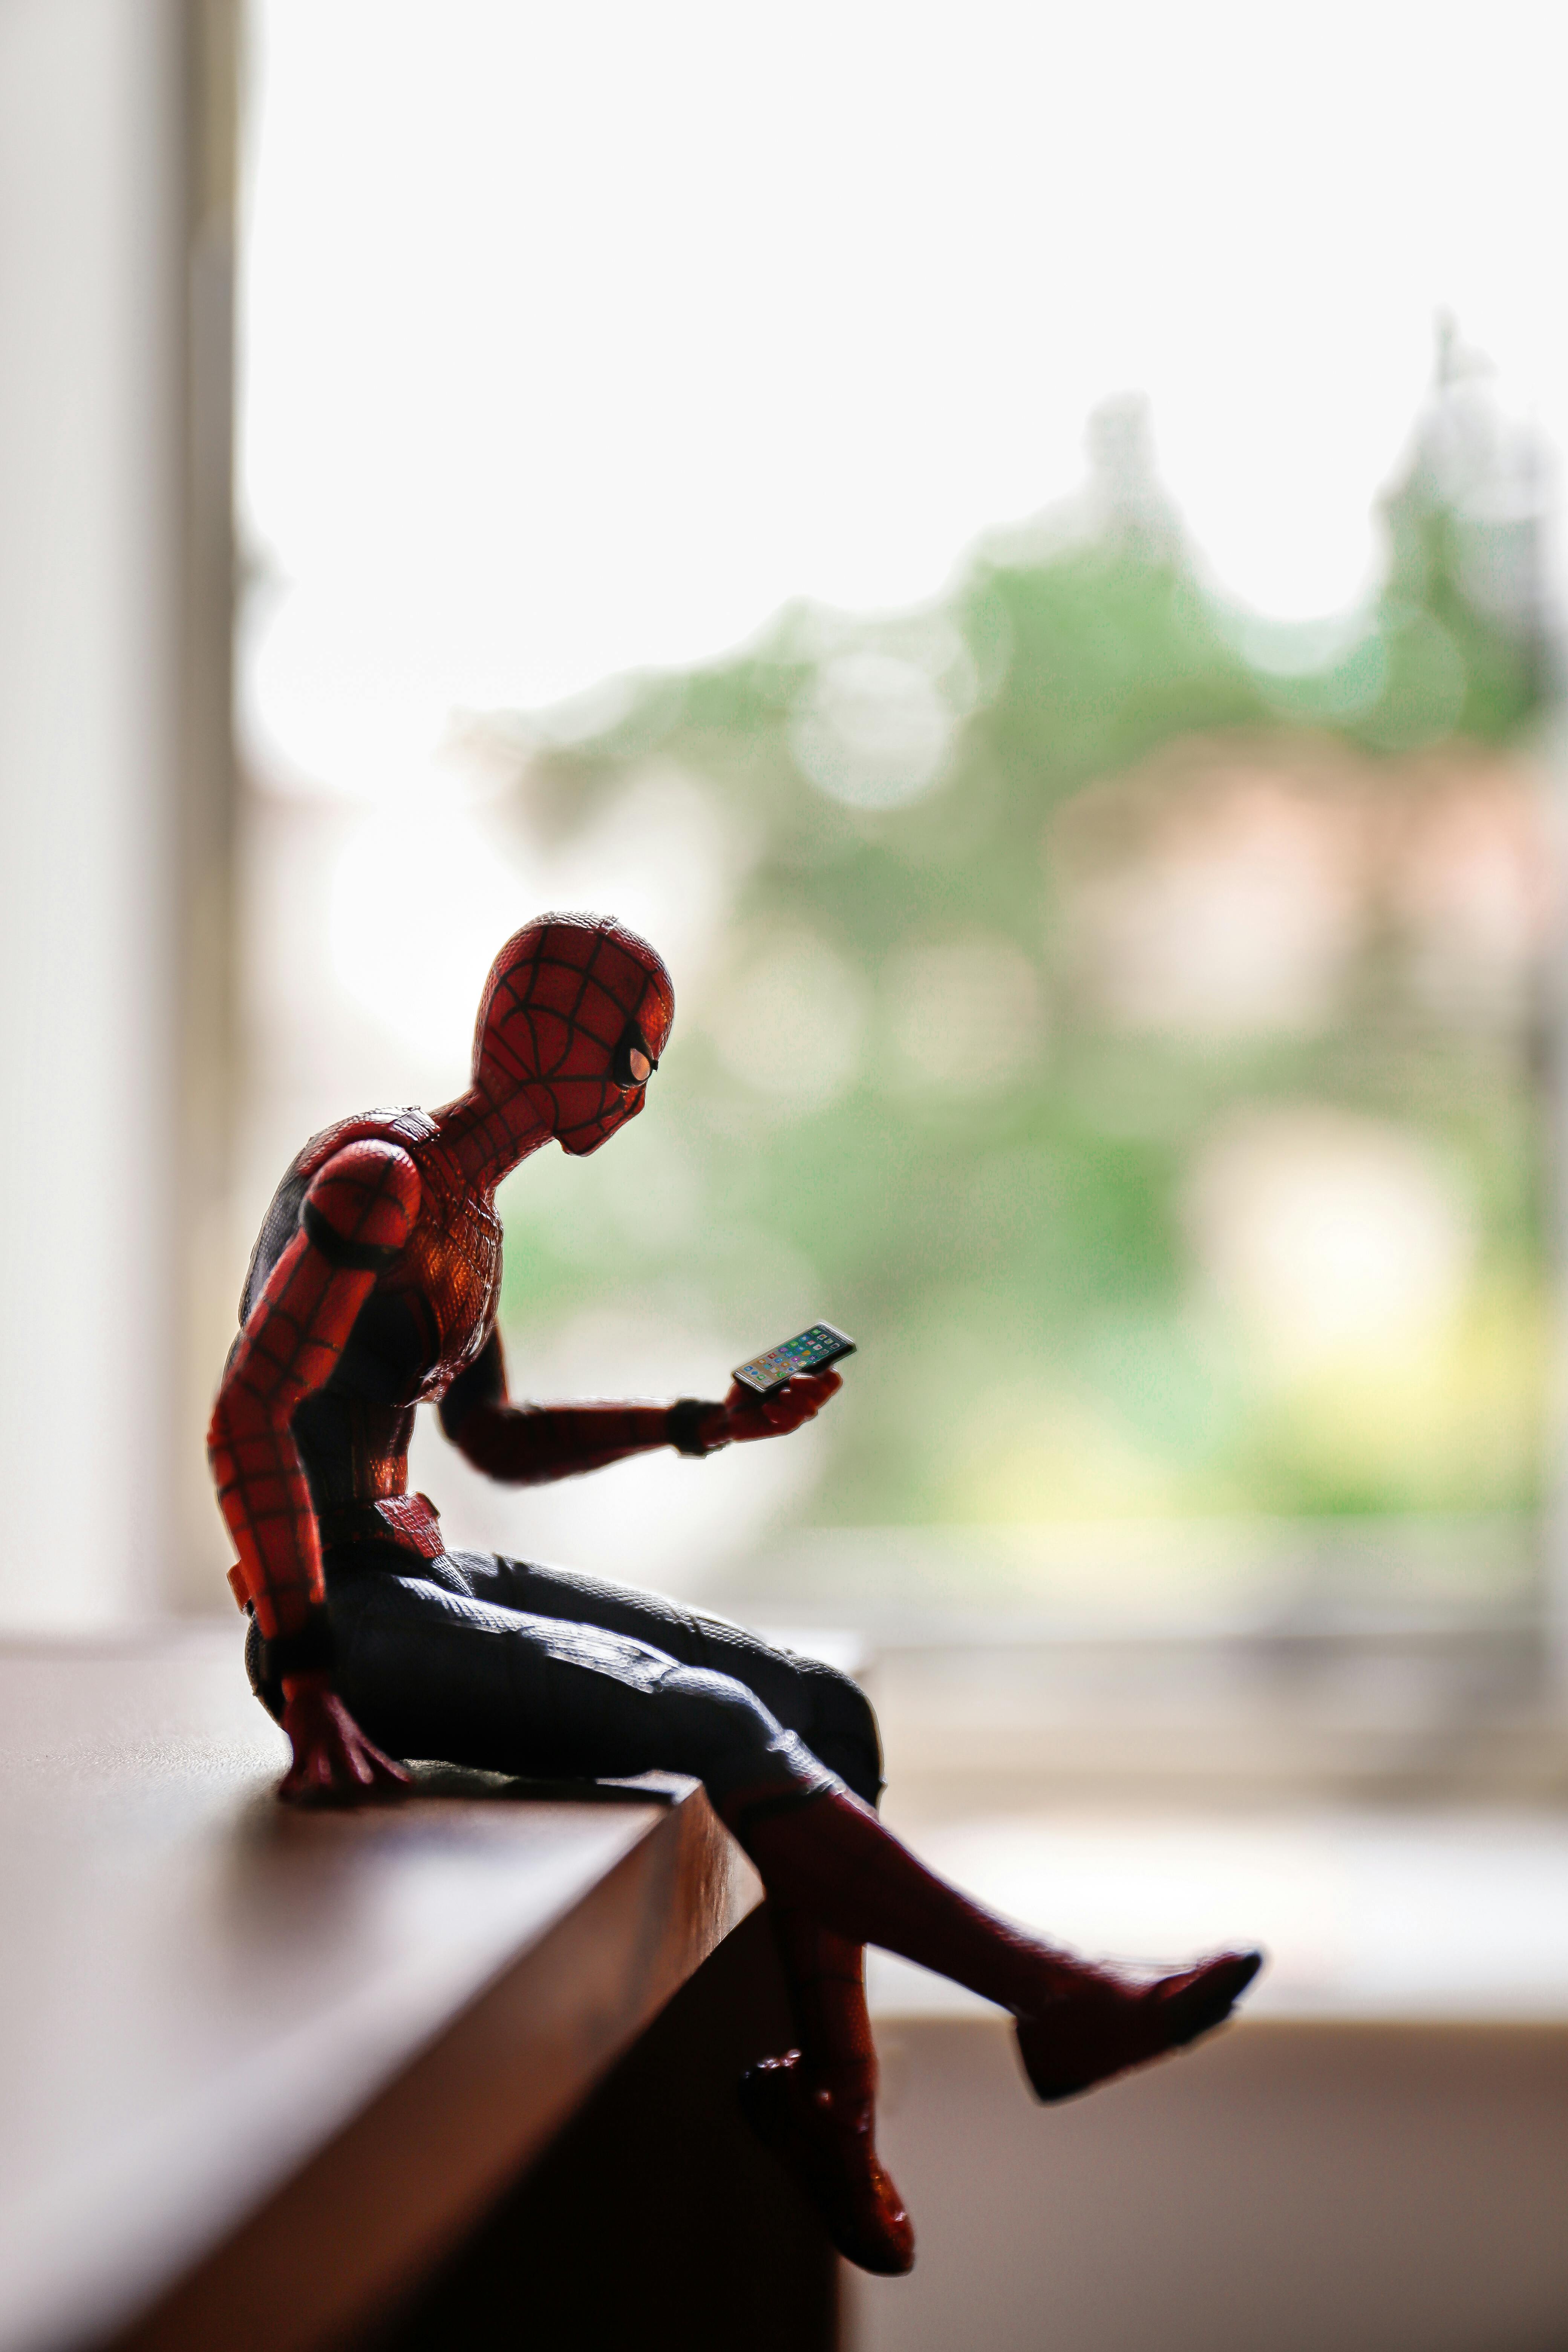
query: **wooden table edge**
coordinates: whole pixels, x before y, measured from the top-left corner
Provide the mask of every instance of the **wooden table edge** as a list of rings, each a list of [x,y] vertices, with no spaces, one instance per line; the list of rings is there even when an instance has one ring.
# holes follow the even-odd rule
[[[681,1986],[762,1899],[759,1881],[696,1787],[654,1814],[646,1832],[567,1913],[498,1975],[349,2123],[142,2315],[96,2341],[114,2352],[314,2352],[370,2317],[431,2267],[498,2193],[536,2157]]]

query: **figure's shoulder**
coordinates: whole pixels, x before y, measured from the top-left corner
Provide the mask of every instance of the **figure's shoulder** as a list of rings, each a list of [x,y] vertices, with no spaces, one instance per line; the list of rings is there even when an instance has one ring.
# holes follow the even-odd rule
[[[239,1321],[243,1327],[275,1264],[300,1228],[308,1193],[314,1194],[317,1179],[325,1179],[335,1197],[339,1175],[356,1187],[383,1168],[391,1190],[411,1220],[417,1208],[420,1189],[413,1154],[437,1132],[436,1122],[424,1110],[411,1107],[374,1110],[339,1121],[311,1138],[293,1160],[279,1185],[264,1218],[249,1264],[240,1302]],[[346,1188],[341,1198],[316,1203],[331,1224],[348,1233],[341,1215],[351,1206]]]
[[[315,1173],[349,1144],[363,1140],[385,1141],[412,1155],[437,1132],[436,1120],[417,1106],[372,1110],[337,1122],[310,1139],[291,1166],[290,1175],[298,1171],[308,1184]]]
[[[388,1264],[405,1244],[420,1209],[420,1175],[407,1149],[389,1137],[356,1135],[341,1143],[308,1179],[300,1213],[300,1224],[310,1239],[336,1265],[376,1270]]]

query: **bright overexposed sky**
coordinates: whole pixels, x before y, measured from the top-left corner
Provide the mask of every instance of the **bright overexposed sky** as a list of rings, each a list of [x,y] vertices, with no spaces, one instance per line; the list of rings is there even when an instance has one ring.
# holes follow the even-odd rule
[[[1068,495],[1082,479],[1085,417],[1108,395],[1147,394],[1162,472],[1217,582],[1239,602],[1284,618],[1334,612],[1357,597],[1375,560],[1370,502],[1397,460],[1429,373],[1438,310],[1496,363],[1503,400],[1568,440],[1568,321],[1561,294],[1566,17],[1549,5],[1043,5],[1029,0],[795,0],[788,8],[716,0],[254,0],[243,320],[241,498],[247,547],[268,577],[250,611],[243,677],[252,730],[299,780],[373,797],[418,770],[456,709],[544,707],[626,667],[688,663],[731,647],[792,596],[880,610],[933,594],[975,534]]]

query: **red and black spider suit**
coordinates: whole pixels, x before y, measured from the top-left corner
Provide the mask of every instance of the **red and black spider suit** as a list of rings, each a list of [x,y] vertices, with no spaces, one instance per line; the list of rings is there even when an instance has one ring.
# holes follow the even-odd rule
[[[735,1386],[723,1402],[521,1406],[509,1402],[496,1318],[501,1238],[493,1199],[499,1181],[549,1139],[584,1156],[640,1112],[674,1017],[669,974],[648,944],[608,919],[552,915],[515,934],[495,961],[479,1007],[469,1088],[438,1111],[377,1111],[314,1138],[287,1173],[262,1224],[209,1436],[214,1475],[239,1559],[233,1579],[252,1616],[247,1651],[257,1692],[281,1721],[295,1752],[280,1793],[308,1802],[393,1793],[406,1776],[393,1758],[436,1759],[525,1775],[629,1776],[655,1768],[696,1774],[763,1875],[795,2004],[800,2047],[754,2069],[743,2091],[752,2121],[813,2191],[841,2252],[868,2269],[901,2272],[912,2262],[913,2231],[872,2144],[875,2063],[863,1992],[862,1947],[872,1941],[952,1977],[1014,2011],[1026,2071],[1041,2098],[1062,2098],[1194,2038],[1222,2020],[1258,1964],[1237,1954],[1149,1984],[1087,1965],[978,1906],[928,1872],[876,1819],[880,1753],[872,1710],[848,1677],[647,1594],[496,1556],[447,1550],[430,1503],[406,1492],[406,1453],[416,1404],[436,1402],[447,1433],[475,1465],[500,1479],[530,1484],[574,1475],[665,1444],[692,1454],[791,1431],[817,1411],[840,1384],[833,1372],[796,1381],[767,1402]]]

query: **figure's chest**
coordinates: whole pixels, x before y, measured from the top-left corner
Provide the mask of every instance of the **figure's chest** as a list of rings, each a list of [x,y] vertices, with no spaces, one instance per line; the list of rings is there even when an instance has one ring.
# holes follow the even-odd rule
[[[500,1293],[501,1227],[493,1211],[476,1196],[447,1197],[427,1183],[416,1227],[388,1279],[388,1287],[409,1293],[431,1361],[417,1389],[420,1400],[437,1399],[459,1372],[478,1357],[494,1320]]]

